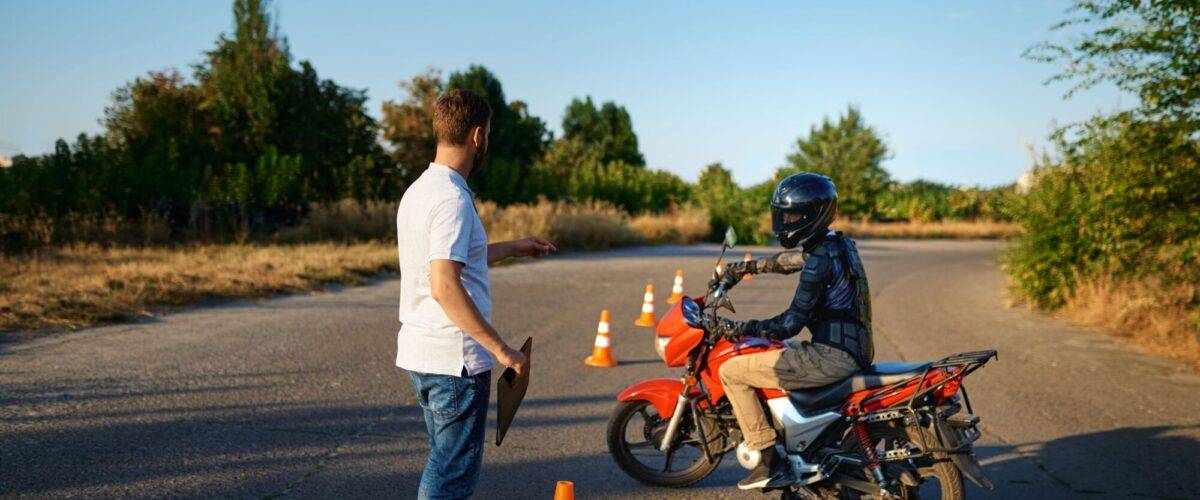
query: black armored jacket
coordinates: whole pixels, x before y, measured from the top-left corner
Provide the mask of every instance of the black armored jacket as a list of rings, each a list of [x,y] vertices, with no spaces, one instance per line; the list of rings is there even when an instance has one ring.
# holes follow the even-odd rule
[[[854,241],[838,233],[831,233],[808,253],[797,250],[785,251],[749,264],[745,271],[749,274],[773,273],[784,274],[801,273],[799,283],[789,308],[777,316],[763,320],[752,320],[745,323],[743,334],[781,339],[793,337],[806,327],[812,332],[813,342],[826,344],[846,351],[863,367],[870,365],[874,356],[870,327],[870,304],[866,276]]]

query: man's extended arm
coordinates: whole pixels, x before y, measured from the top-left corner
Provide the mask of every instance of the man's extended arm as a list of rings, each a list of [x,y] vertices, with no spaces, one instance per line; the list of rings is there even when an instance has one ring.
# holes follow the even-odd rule
[[[542,257],[547,255],[551,252],[556,251],[556,247],[550,241],[537,237],[530,237],[521,239],[494,243],[488,245],[488,255],[487,257],[488,265],[510,257]]]
[[[430,261],[430,275],[431,295],[442,308],[450,320],[464,332],[473,338],[496,357],[497,361],[506,366],[511,367],[519,373],[524,373],[528,362],[523,354],[507,345],[497,332],[483,317],[461,282],[462,263],[445,259],[435,259]]]
[[[832,263],[828,255],[804,255],[799,252],[782,252],[762,261],[767,261],[766,272],[789,274],[803,269],[797,290],[789,308],[777,316],[763,320],[752,320],[746,323],[742,330],[743,334],[781,339],[789,338],[795,335],[811,321],[812,314],[823,292],[823,287],[831,268]],[[792,254],[799,255],[800,267],[794,267],[797,258]]]
[[[745,263],[744,274],[791,274],[798,271],[803,268],[807,259],[807,255],[799,250],[787,250],[775,254],[765,258],[758,259]]]
[[[724,285],[726,289],[730,289],[743,279],[744,275],[749,275],[769,273],[776,274],[791,274],[803,268],[809,255],[798,250],[787,250],[768,257],[749,261],[739,261],[726,264],[719,277],[710,282],[710,286],[714,286],[718,280]]]

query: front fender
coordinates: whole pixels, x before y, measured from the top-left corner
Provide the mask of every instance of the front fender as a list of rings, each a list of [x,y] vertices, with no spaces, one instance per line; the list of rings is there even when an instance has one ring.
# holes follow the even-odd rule
[[[643,381],[627,388],[618,395],[617,399],[622,402],[642,400],[650,402],[655,408],[661,418],[666,419],[673,415],[678,398],[683,390],[683,384],[679,379],[665,378],[657,378]]]

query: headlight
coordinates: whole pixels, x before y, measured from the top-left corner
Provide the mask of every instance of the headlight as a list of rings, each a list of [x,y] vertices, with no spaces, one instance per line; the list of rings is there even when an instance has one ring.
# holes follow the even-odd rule
[[[654,336],[654,344],[655,351],[660,358],[664,361],[666,360],[665,355],[665,347],[670,341],[671,337],[661,336]]]
[[[690,298],[684,297],[681,305],[682,315],[685,323],[694,328],[703,328],[700,305]]]

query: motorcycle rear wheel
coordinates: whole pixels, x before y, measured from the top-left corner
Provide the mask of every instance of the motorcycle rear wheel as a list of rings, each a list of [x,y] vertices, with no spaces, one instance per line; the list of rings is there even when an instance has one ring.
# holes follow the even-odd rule
[[[916,472],[920,475],[921,484],[917,486],[904,486],[899,490],[900,498],[907,500],[914,500],[922,498],[937,498],[941,500],[964,500],[965,492],[961,472],[946,453],[935,452],[918,459]],[[871,436],[876,443],[883,439],[893,439],[910,440],[914,443],[921,442],[917,432],[923,432],[927,443],[937,443],[936,436],[928,429],[912,430],[872,426]],[[844,487],[839,492],[838,499],[874,499],[880,497],[873,495],[865,495]],[[849,449],[861,454],[861,446],[857,445],[857,440],[848,435],[845,442],[849,444]],[[867,480],[864,471],[857,478]],[[931,490],[935,483],[938,490],[936,493]]]
[[[660,435],[666,426],[666,420],[659,417],[653,405],[646,401],[629,401],[620,403],[614,410],[609,420],[607,438],[609,450],[617,464],[623,471],[638,481],[652,485],[670,487],[686,487],[704,479],[719,465],[722,455],[713,456],[713,461],[709,462],[700,446],[700,439],[684,433],[696,427],[690,423],[690,417],[685,419],[674,447],[669,453],[658,451],[654,435],[657,431]],[[676,454],[681,454],[684,461],[690,460],[690,464],[678,470],[672,469]],[[648,458],[655,462],[658,456],[662,457],[665,466],[660,468],[654,462],[653,467],[639,458]]]

